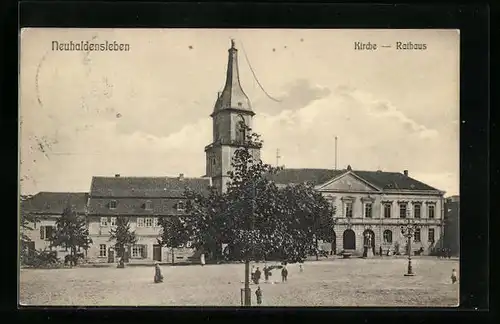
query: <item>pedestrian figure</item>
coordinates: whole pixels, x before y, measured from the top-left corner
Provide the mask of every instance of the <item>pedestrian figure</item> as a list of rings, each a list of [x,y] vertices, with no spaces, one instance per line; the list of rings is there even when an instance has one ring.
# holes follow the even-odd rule
[[[303,265],[301,264],[299,264],[299,272],[302,273],[303,271]]]
[[[155,272],[154,281],[155,283],[159,283],[163,282],[163,275],[162,275],[160,267],[158,263],[155,263]]]
[[[286,282],[287,280],[288,271],[286,267],[287,266],[283,266],[281,273],[282,277],[282,282]]]
[[[200,256],[200,262],[201,266],[204,266],[205,264],[205,255],[203,252]]]
[[[264,265],[263,272],[264,270],[265,281],[268,282],[269,280],[270,275],[271,277],[271,272],[269,267],[266,265],[265,267]]]
[[[455,269],[453,269],[452,272],[451,279],[453,284],[455,284],[457,280],[457,273]]]
[[[259,268],[258,266],[254,274],[254,282],[255,284],[259,284],[259,281],[261,277],[261,270],[260,272]]]
[[[117,266],[117,268],[123,268],[125,267],[123,257],[122,258],[121,257]]]
[[[379,255],[382,256],[383,256],[383,250],[381,245],[379,248]]]
[[[257,300],[257,304],[260,305],[262,304],[262,291],[259,285],[257,289],[255,292]]]

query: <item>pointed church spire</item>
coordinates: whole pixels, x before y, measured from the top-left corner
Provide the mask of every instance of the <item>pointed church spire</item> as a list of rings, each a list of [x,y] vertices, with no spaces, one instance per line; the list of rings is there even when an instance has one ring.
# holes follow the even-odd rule
[[[232,109],[243,111],[254,115],[251,108],[251,104],[249,99],[243,90],[240,81],[239,76],[238,55],[238,51],[235,46],[235,41],[231,38],[231,47],[229,50],[225,87],[218,97],[212,115],[216,114],[219,110]]]

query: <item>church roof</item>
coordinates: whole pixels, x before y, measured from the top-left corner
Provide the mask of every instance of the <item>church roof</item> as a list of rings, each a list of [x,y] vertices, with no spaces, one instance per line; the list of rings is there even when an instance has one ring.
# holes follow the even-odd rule
[[[123,198],[127,197],[140,198],[180,198],[184,197],[185,190],[189,189],[199,193],[205,193],[209,191],[210,180],[206,178],[162,177],[128,177],[117,176],[113,177],[93,177],[91,185],[90,197],[112,197]]]
[[[222,92],[218,96],[217,100],[214,107],[213,115],[223,110],[236,110],[253,114],[250,101],[248,97],[243,90],[239,78],[238,55],[238,51],[235,47],[234,39],[231,42],[231,47],[229,50],[226,80],[225,86]]]
[[[377,171],[345,170],[315,169],[283,169],[276,174],[267,176],[278,184],[295,184],[309,182],[316,186],[327,182],[345,173],[350,172],[379,188],[383,190],[404,190],[427,191],[437,191],[439,190],[410,177],[402,173],[394,172]]]

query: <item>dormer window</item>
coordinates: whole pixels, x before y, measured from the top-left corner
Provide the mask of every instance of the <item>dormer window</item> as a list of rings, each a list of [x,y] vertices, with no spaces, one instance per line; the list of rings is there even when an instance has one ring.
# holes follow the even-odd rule
[[[117,202],[116,200],[112,200],[111,202],[110,200],[109,207],[111,209],[116,209],[117,207]]]
[[[152,210],[152,202],[150,201],[146,201],[145,205],[145,209],[148,210]]]
[[[185,203],[181,201],[180,200],[177,204],[177,211],[184,211],[185,209]]]

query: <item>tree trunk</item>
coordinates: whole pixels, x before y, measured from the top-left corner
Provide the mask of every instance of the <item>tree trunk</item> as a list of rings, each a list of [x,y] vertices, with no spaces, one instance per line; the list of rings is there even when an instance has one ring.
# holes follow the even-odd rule
[[[172,264],[173,266],[175,261],[174,258],[174,249],[172,246],[171,251]]]
[[[318,250],[318,240],[316,236],[315,241],[315,245],[316,261],[320,260],[319,259]]]

